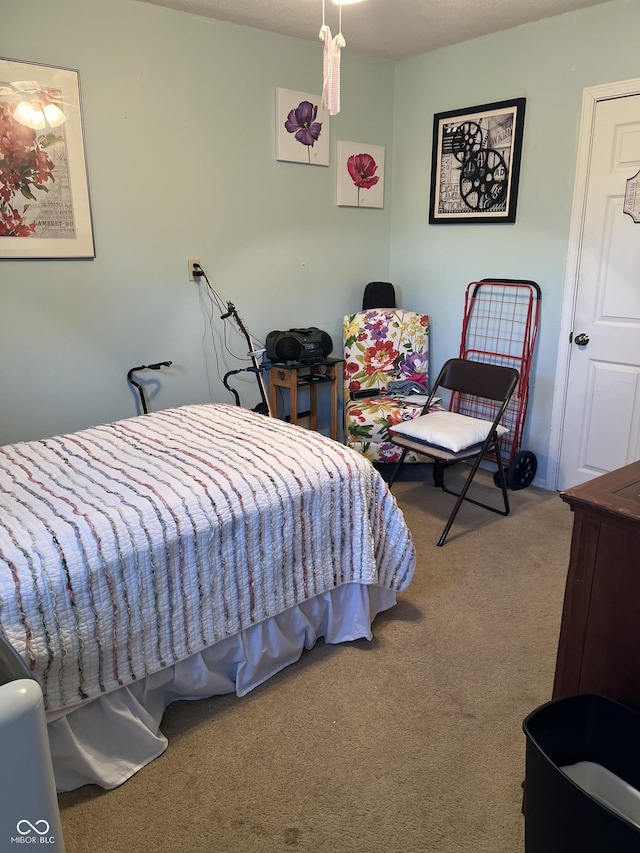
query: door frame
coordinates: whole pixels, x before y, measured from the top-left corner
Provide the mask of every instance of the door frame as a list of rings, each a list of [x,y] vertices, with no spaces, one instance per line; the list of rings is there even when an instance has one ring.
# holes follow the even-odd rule
[[[640,94],[640,77],[603,85],[585,88],[583,94],[573,201],[569,237],[558,351],[552,408],[550,436],[548,454],[548,466],[546,487],[551,490],[558,490],[560,458],[563,433],[571,348],[569,337],[573,328],[577,295],[586,199],[591,160],[591,150],[595,124],[596,105],[601,101]]]

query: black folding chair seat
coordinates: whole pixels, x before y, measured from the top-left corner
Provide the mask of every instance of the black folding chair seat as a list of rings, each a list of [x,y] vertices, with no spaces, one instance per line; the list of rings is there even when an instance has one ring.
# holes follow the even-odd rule
[[[402,454],[395,466],[389,482],[392,486],[409,450],[433,459],[434,466],[434,481],[443,491],[458,497],[437,545],[443,545],[463,501],[467,501],[504,516],[508,515],[510,511],[505,475],[500,452],[500,437],[508,431],[499,424],[518,383],[519,373],[515,368],[455,358],[446,362],[435,382],[420,416],[392,427],[389,431],[393,443],[402,448]],[[498,466],[497,479],[503,497],[503,507],[497,507],[468,497],[467,493],[483,458],[490,454],[495,457]],[[482,400],[480,410],[489,414],[486,420],[465,415],[452,411],[429,411],[436,395],[441,396],[443,389],[458,394]],[[444,472],[448,464],[465,460],[474,460],[460,493],[451,490],[445,485]]]

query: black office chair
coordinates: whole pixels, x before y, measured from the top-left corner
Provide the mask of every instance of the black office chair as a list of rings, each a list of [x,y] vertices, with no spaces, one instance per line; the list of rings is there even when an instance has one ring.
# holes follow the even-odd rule
[[[363,296],[362,311],[373,309],[380,308],[396,309],[396,298],[394,284],[387,282],[369,282],[365,287]]]
[[[392,486],[409,450],[425,455],[434,461],[434,481],[443,491],[458,497],[437,546],[443,545],[460,507],[465,500],[504,516],[510,512],[506,481],[500,453],[500,437],[509,431],[499,424],[518,382],[519,374],[515,368],[455,358],[446,362],[432,387],[431,392],[420,416],[389,428],[392,442],[403,449],[389,481]],[[482,459],[490,455],[494,457],[498,467],[496,482],[502,493],[504,508],[496,507],[467,497],[467,493]],[[464,395],[465,401],[472,398],[478,403],[473,409],[485,416],[476,418],[453,411],[429,411],[433,398],[442,395],[442,388],[452,392],[450,407],[455,408],[456,395]],[[458,493],[445,486],[444,471],[449,464],[464,460],[474,460],[462,490]]]

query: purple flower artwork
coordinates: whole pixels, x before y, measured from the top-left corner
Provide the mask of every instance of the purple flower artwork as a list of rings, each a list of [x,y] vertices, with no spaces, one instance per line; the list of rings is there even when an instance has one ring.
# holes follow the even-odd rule
[[[297,140],[304,145],[312,147],[321,134],[322,127],[322,123],[315,120],[317,115],[318,107],[305,100],[300,103],[297,108],[289,112],[285,125],[286,130],[290,133],[294,133]]]
[[[384,171],[384,159],[385,151],[384,147],[345,142],[338,142],[338,172],[337,205],[344,206],[383,208]]]
[[[278,160],[306,163],[310,165],[329,165],[329,112],[319,107],[320,97],[278,88],[277,93],[277,134],[276,141],[277,145],[276,156]]]

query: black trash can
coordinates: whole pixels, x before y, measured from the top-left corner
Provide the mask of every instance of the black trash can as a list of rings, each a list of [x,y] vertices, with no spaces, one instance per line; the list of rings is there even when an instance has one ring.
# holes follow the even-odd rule
[[[527,716],[523,724],[526,740],[526,768],[523,805],[526,853],[632,853],[640,849],[640,714],[612,700],[596,694],[578,694],[546,703]]]

